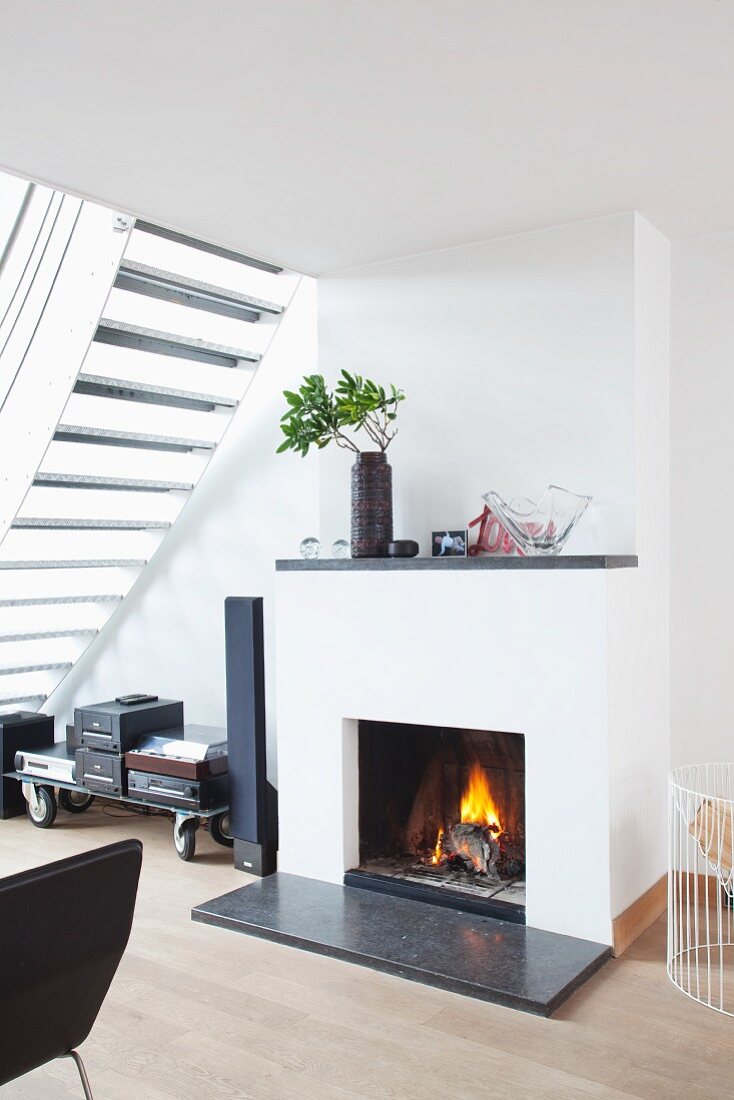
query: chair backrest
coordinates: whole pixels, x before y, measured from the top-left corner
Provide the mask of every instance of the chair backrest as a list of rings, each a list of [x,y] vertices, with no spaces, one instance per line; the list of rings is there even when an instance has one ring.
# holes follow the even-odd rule
[[[142,843],[129,839],[0,880],[0,1085],[76,1048],[86,1039],[98,1014],[126,946],[130,934],[142,857]]]

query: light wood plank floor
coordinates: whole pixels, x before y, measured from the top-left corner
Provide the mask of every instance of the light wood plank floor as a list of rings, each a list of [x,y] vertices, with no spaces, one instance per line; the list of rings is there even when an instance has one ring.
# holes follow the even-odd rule
[[[492,1100],[626,1100],[727,1100],[734,1097],[734,1022],[694,1004],[668,984],[664,967],[664,925],[661,920],[623,959],[611,962],[550,1021],[464,998],[347,964],[190,922],[191,905],[244,884],[247,878],[231,869],[230,855],[200,831],[197,860],[183,865],[173,851],[169,823],[162,818],[112,817],[97,806],[75,819],[61,811],[52,830],[36,830],[23,818],[0,823],[0,876],[131,835],[144,840],[144,862],[138,906],[130,945],[90,1038],[82,1049],[97,1100],[205,1100],[228,1097],[261,1100],[343,1100],[347,1097],[423,1100],[488,1097]],[[0,1100],[81,1096],[72,1065],[60,1061],[0,1089]]]

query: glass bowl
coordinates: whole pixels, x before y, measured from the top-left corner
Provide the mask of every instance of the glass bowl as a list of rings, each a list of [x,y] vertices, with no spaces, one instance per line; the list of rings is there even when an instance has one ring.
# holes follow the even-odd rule
[[[549,485],[537,502],[524,498],[515,498],[508,503],[495,491],[489,491],[482,496],[485,502],[515,540],[523,554],[538,556],[559,554],[591,501],[590,496],[576,494],[555,485]]]

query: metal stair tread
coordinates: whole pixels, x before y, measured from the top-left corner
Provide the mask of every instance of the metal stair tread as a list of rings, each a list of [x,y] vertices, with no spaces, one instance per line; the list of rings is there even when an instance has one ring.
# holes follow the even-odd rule
[[[57,596],[25,597],[11,598],[0,598],[0,607],[41,606],[76,604],[113,603],[120,603],[123,599],[123,594],[84,594]]]
[[[34,693],[30,694],[8,697],[4,697],[0,696],[0,706],[4,706],[30,702],[38,700],[42,703],[48,699],[48,695],[43,693]]]
[[[44,662],[22,666],[4,666],[0,665],[0,676],[7,675],[18,675],[43,671],[51,671],[70,670],[73,666],[74,661],[64,661],[62,662]]]
[[[114,343],[125,342],[134,344],[138,342],[149,343],[165,354],[177,355],[177,350],[186,358],[193,357],[198,359],[208,357],[206,361],[246,361],[257,363],[262,358],[260,353],[163,331],[108,318],[101,317],[94,337],[97,341]]]
[[[46,640],[96,635],[99,631],[97,627],[81,628],[62,629],[47,631],[30,631],[10,633],[0,633],[0,644],[13,642],[37,640]]]
[[[39,709],[126,595],[139,572],[145,566],[185,498],[170,498],[161,508],[145,507],[131,492],[192,492],[264,354],[270,336],[286,311],[292,287],[290,278],[278,282],[208,259],[203,253],[278,276],[282,267],[142,220],[134,229],[171,241],[172,247],[138,238],[140,261],[126,241],[105,273],[105,291],[116,286],[105,308],[95,301],[94,349],[85,371],[83,357],[76,376],[64,377],[65,391],[74,393],[52,435],[55,446],[36,462],[33,487],[52,490],[15,503],[13,546],[0,568],[6,589],[0,591],[0,608],[39,610],[7,612],[0,639],[0,682],[6,681],[5,694],[0,693],[0,707]],[[123,491],[121,498],[53,493],[66,488]],[[105,534],[77,536],[73,532],[116,532],[160,532],[155,538]],[[185,459],[155,458],[154,451],[195,452]],[[241,369],[245,377],[229,376],[230,385],[220,369]],[[110,405],[109,400],[137,403],[137,415],[130,406]],[[240,325],[263,321],[257,334]],[[81,612],[44,610],[63,606],[82,608]],[[132,448],[116,460],[112,447]],[[134,556],[83,557],[79,555],[138,554]],[[214,313],[240,322],[217,322]],[[215,438],[189,438],[187,431]],[[197,325],[194,310],[205,312]],[[157,306],[154,299],[172,304]]]
[[[272,302],[234,290],[149,265],[133,260],[122,258],[117,274],[124,274],[148,283],[171,287],[185,292],[189,292],[203,299],[211,298],[258,313],[266,312],[277,315],[282,313],[284,307]]]
[[[66,569],[127,568],[143,568],[147,563],[147,559],[32,559],[0,561],[0,570]]]
[[[171,521],[152,520],[83,518],[42,516],[33,516],[29,517],[17,517],[11,525],[12,529],[56,529],[79,530],[165,530],[171,527]]]
[[[156,397],[162,398],[161,404],[176,402],[185,405],[194,405],[212,407],[236,408],[238,402],[236,398],[226,397],[152,384],[81,372],[77,378],[74,389],[74,393],[83,393],[115,399],[128,399],[135,400],[135,395],[147,396],[152,399]],[[104,392],[109,389],[126,391],[120,394]],[[167,403],[166,398],[173,399]]]
[[[270,262],[251,257],[232,249],[199,239],[188,235],[141,219],[136,221],[134,228],[142,232],[157,236],[185,246],[265,271],[275,274],[281,274],[283,268]]]
[[[195,449],[214,450],[217,442],[209,440],[199,440],[182,437],[101,428],[60,423],[54,434],[54,439],[58,441],[83,442],[136,446],[176,450],[188,450]]]
[[[160,492],[173,491],[192,491],[194,487],[193,482],[185,482],[118,477],[107,477],[102,475],[46,472],[40,470],[34,479],[33,485],[60,488],[85,488],[103,490],[119,490]]]

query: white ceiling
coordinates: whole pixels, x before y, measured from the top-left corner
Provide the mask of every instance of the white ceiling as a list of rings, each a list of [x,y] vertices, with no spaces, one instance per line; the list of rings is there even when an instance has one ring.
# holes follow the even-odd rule
[[[734,228],[734,0],[213,0],[64,0],[4,0],[0,28],[0,163],[14,171],[89,195],[128,211],[314,273],[635,208],[673,238]]]

